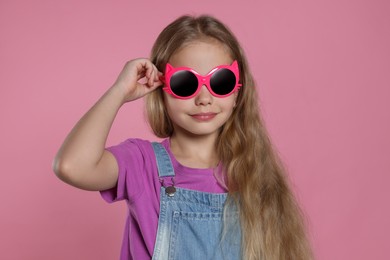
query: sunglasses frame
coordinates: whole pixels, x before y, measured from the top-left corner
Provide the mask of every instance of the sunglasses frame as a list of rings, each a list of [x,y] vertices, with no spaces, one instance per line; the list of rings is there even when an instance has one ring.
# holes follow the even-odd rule
[[[230,65],[221,65],[216,67],[204,76],[203,76],[194,70],[188,67],[178,67],[176,68],[171,65],[172,64],[166,63],[165,75],[161,78],[165,85],[163,88],[164,91],[178,99],[190,99],[196,96],[200,91],[202,86],[205,85],[211,94],[216,97],[221,98],[229,96],[238,90],[243,85],[239,83],[239,73],[238,64],[236,60]],[[189,71],[195,75],[198,81],[198,86],[196,91],[192,95],[185,97],[179,96],[174,93],[171,88],[170,83],[171,76],[175,73],[179,71],[184,71],[182,70]],[[221,95],[215,93],[210,86],[210,82],[212,75],[220,69],[227,69],[233,72],[235,76],[236,80],[235,85],[232,91],[227,94]]]

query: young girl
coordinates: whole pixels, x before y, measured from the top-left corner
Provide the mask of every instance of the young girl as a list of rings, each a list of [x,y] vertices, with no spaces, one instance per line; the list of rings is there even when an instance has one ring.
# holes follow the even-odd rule
[[[158,37],[153,47],[150,59],[141,58],[127,62],[115,83],[91,109],[79,121],[65,140],[55,159],[54,170],[60,179],[78,188],[101,191],[103,198],[109,202],[126,200],[129,210],[122,244],[121,259],[264,259],[270,260],[291,259],[312,259],[299,208],[288,186],[283,168],[273,149],[258,110],[256,87],[242,49],[230,30],[219,21],[209,16],[190,17],[184,15],[168,25]],[[105,143],[116,114],[122,105],[145,96],[149,122],[156,136],[166,138],[160,144],[138,139],[129,139],[116,146],[105,149]]]

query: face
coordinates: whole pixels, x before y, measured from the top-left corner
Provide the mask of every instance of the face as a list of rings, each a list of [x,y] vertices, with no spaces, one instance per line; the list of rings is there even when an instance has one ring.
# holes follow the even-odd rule
[[[204,84],[197,95],[189,99],[180,99],[176,98],[171,95],[164,92],[165,105],[174,127],[174,135],[182,134],[200,136],[211,135],[217,137],[219,130],[232,114],[236,101],[237,91],[229,96],[221,98],[213,96]],[[192,43],[178,50],[171,58],[168,62],[174,67],[188,67],[193,69],[204,76],[214,68],[221,65],[228,65],[232,64],[233,60],[223,45],[218,41],[200,41]]]

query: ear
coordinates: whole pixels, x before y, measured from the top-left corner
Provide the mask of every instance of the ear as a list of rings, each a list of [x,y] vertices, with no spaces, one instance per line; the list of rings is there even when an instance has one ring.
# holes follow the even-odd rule
[[[234,60],[232,64],[231,65],[234,69],[238,69],[238,64],[237,60]]]

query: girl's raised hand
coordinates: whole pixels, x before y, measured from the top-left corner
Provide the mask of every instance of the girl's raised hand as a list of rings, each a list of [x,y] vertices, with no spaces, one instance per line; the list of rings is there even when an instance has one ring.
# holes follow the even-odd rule
[[[122,92],[124,97],[123,101],[126,102],[132,101],[140,98],[144,96],[163,84],[160,80],[160,77],[162,74],[150,60],[145,58],[141,58],[139,59],[135,59],[127,62],[124,67],[114,84],[113,88],[118,88]]]

